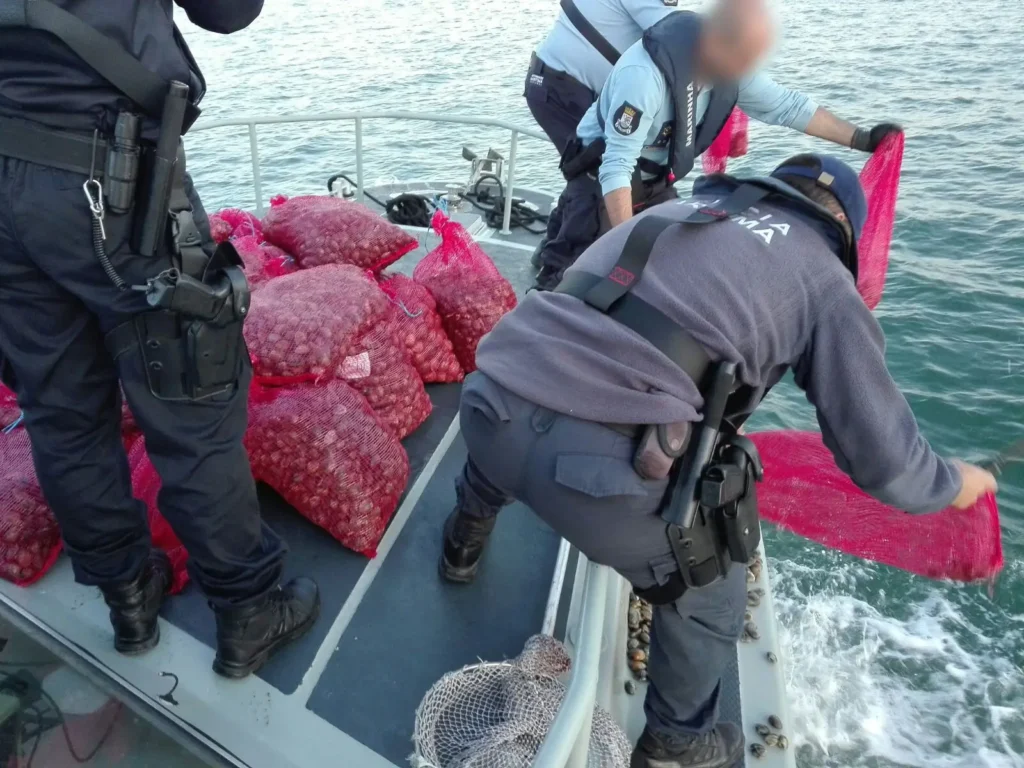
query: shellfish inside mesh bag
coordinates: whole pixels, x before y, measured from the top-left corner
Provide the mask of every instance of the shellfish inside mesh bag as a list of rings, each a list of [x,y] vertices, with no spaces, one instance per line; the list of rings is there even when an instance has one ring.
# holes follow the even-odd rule
[[[330,264],[350,264],[377,272],[417,247],[417,240],[396,225],[360,204],[327,196],[299,196],[272,206],[262,222],[264,238],[293,255],[299,267],[304,269]]]
[[[393,304],[392,315],[397,337],[403,344],[424,383],[448,383],[462,381],[463,372],[450,340],[446,334],[433,297],[427,289],[403,274],[385,274],[380,277],[380,286]]]
[[[18,420],[20,413],[20,409],[18,405],[16,395],[2,384],[0,384],[0,428],[6,427]]]
[[[258,241],[263,242],[262,225],[260,219],[253,214],[239,209],[225,209],[209,216],[210,231],[215,242],[219,243],[229,239],[235,239],[245,237],[256,237]]]
[[[326,380],[340,378],[350,383],[366,396],[372,406],[401,439],[425,421],[431,410],[431,404],[417,371],[396,338],[391,318],[392,304],[374,280],[363,270],[349,265],[328,265],[317,269],[304,270],[269,281],[253,294],[251,307],[244,331],[257,376],[266,379],[312,376]]]
[[[523,652],[511,662],[476,664],[446,675],[429,690],[416,712],[414,732],[415,753],[410,760],[414,768],[530,768],[567,692],[557,678],[569,669],[571,662],[562,643],[547,635],[537,635],[527,640]],[[621,728],[601,707],[594,707],[587,768],[628,768],[632,748]]]
[[[28,433],[21,427],[6,434],[0,433],[0,577],[20,585],[31,584],[43,575],[55,561],[61,549],[60,535],[57,523],[44,498],[35,474]]]
[[[273,278],[289,274],[295,271],[296,267],[292,258],[281,249],[268,243],[263,242],[254,235],[234,239],[232,243],[244,264],[244,271],[250,287],[254,288]]]
[[[461,365],[467,374],[476,369],[475,354],[477,346],[482,337],[491,331],[501,317],[516,306],[516,296],[511,284],[503,277],[489,257],[472,238],[462,225],[450,220],[439,211],[433,215],[431,227],[442,236],[442,242],[436,247],[415,267],[413,276],[416,281],[427,288],[436,300],[438,312]]]
[[[302,515],[354,551],[372,557],[405,488],[409,473],[408,457],[396,435],[383,424],[361,395],[342,381],[267,389],[256,387],[250,401],[249,428],[244,439],[254,476],[274,489]]]

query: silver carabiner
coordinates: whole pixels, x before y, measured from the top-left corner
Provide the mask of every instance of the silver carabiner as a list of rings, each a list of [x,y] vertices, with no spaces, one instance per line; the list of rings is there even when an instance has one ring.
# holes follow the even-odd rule
[[[102,238],[105,242],[106,238],[104,223],[105,210],[103,203],[103,191],[101,183],[93,178],[89,178],[83,185],[83,189],[91,212],[99,226]],[[90,185],[94,185],[94,191],[90,191]]]

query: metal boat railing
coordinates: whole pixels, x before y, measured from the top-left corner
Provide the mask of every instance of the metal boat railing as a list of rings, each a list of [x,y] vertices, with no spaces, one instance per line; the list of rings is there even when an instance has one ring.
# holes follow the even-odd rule
[[[339,112],[293,115],[274,117],[243,117],[218,120],[200,121],[192,128],[190,133],[230,127],[247,127],[249,138],[254,190],[258,211],[262,213],[264,206],[261,178],[257,126],[283,124],[352,121],[355,127],[355,150],[357,197],[361,202],[364,198],[363,123],[367,120],[409,120],[439,123],[473,125],[503,129],[510,132],[510,142],[505,189],[505,201],[501,234],[510,234],[510,227],[519,135],[548,142],[548,138],[540,132],[524,128],[503,120],[485,117],[400,111],[369,111],[364,112]]]

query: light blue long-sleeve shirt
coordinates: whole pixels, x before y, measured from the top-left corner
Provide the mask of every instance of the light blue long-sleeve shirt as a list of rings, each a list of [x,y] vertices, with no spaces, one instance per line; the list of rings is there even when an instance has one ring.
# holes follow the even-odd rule
[[[663,165],[669,164],[669,140],[674,127],[675,113],[672,95],[664,75],[645,50],[641,41],[637,42],[622,55],[605,84],[600,97],[581,120],[577,132],[584,145],[604,136],[607,145],[599,172],[603,194],[629,186],[638,158],[642,156]],[[765,123],[784,126],[804,131],[818,106],[805,95],[780,85],[763,72],[745,77],[739,84],[738,106],[752,118]],[[701,89],[695,104],[695,120],[699,125],[710,101],[711,89]],[[601,130],[598,114],[606,127]]]
[[[575,0],[575,4],[580,12],[612,46],[622,53],[641,38],[644,31],[677,9],[678,0]],[[536,51],[538,57],[548,66],[566,73],[596,92],[600,92],[613,66],[588,42],[561,10],[555,25]]]

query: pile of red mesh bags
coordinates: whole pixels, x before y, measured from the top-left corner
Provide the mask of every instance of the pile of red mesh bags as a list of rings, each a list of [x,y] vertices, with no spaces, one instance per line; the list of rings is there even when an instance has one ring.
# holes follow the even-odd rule
[[[35,475],[28,433],[22,428],[0,435],[0,576],[21,586],[32,584],[44,574],[56,560],[61,548],[60,534],[56,521],[45,500]]]
[[[345,546],[371,558],[404,491],[409,475],[408,458],[396,435],[383,424],[363,397],[342,381],[333,381],[320,385],[302,385],[272,389],[255,388],[251,402],[250,425],[245,441],[255,477],[275,490],[302,515],[331,534]]]
[[[433,215],[431,226],[442,238],[442,242],[417,265],[414,271],[414,280],[427,288],[435,299],[444,328],[452,342],[456,356],[466,373],[476,370],[475,353],[480,339],[491,331],[501,317],[516,306],[515,292],[511,285],[501,274],[487,255],[460,224],[450,220],[439,211]]]
[[[330,265],[296,272],[271,281],[253,294],[251,307],[244,331],[257,375],[271,384],[278,380],[312,379],[322,381],[341,378],[360,391],[399,439],[414,431],[429,415],[432,405],[420,379],[390,321],[393,305],[371,276],[354,266]]]
[[[903,133],[889,135],[873,153],[861,171],[860,178],[868,204],[868,216],[858,244],[858,289],[870,309],[874,309],[880,301],[884,288],[894,225],[904,149],[905,138]]]
[[[890,507],[865,494],[838,468],[818,433],[783,430],[751,434],[765,466],[765,478],[757,490],[761,518],[821,544],[858,557],[890,565],[928,578],[945,578],[961,581],[992,579],[1003,566],[999,517],[995,498],[990,493],[969,510],[948,509],[934,514],[914,515]]]
[[[281,249],[262,241],[257,236],[247,236],[233,240],[232,243],[244,263],[244,270],[250,287],[254,288],[275,277],[279,277],[294,272],[296,268],[294,263],[290,256]]]
[[[140,437],[129,443],[128,457],[134,497],[146,504],[150,531],[153,545],[168,554],[173,570],[173,577],[170,593],[177,594],[188,584],[189,577],[186,567],[188,556],[185,548],[166,520],[159,512],[157,502],[161,481],[147,454],[144,439]]]
[[[255,237],[258,241],[263,242],[262,223],[256,216],[248,212],[237,209],[225,209],[209,217],[211,233],[215,242],[219,243],[231,239],[237,239],[243,237]]]
[[[17,421],[20,415],[20,409],[18,405],[16,395],[2,384],[0,384],[0,429],[8,426]]]
[[[378,272],[417,247],[417,241],[403,230],[358,203],[325,196],[299,196],[272,206],[263,221],[263,232],[268,241],[292,254],[300,268],[305,269],[330,264],[349,264]]]
[[[385,274],[380,277],[379,284],[392,303],[392,318],[398,339],[404,343],[405,348],[424,383],[444,383],[457,382],[463,380],[463,372],[450,340],[446,334],[433,297],[427,289],[403,274]]]
[[[738,108],[734,108],[722,130],[702,156],[702,165],[704,174],[725,173],[728,159],[742,157],[747,153],[748,143],[749,117]]]

